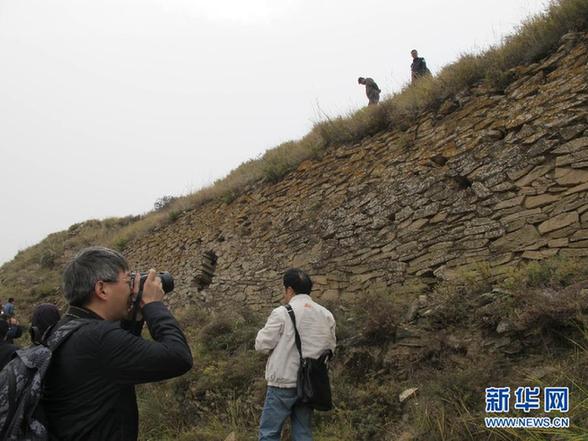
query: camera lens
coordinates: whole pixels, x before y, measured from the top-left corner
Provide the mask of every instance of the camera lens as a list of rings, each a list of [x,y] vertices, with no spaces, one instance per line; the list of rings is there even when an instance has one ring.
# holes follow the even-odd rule
[[[174,287],[174,280],[172,276],[169,272],[159,272],[158,275],[161,279],[163,291],[166,293],[173,291]]]

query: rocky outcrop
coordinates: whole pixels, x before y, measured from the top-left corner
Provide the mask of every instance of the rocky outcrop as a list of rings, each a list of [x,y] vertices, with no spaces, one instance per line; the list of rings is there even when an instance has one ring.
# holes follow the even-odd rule
[[[418,278],[426,281],[451,277],[457,267],[485,262],[497,277],[519,262],[555,256],[572,257],[588,256],[588,34],[567,34],[560,49],[542,62],[512,70],[516,79],[503,92],[481,84],[448,100],[437,113],[424,113],[411,129],[386,131],[356,144],[330,150],[319,160],[305,162],[278,184],[260,184],[229,204],[214,202],[182,214],[174,223],[158,229],[149,236],[131,243],[126,251],[137,268],[155,267],[173,272],[177,279],[175,301],[268,307],[281,297],[280,274],[289,266],[305,267],[314,277],[316,295],[325,299],[350,299],[376,289],[392,290],[410,279]]]

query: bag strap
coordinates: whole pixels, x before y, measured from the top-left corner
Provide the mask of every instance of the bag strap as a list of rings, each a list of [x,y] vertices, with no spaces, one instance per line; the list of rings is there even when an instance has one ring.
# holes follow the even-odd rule
[[[18,405],[15,401],[17,388],[15,375],[8,374],[8,394],[7,398],[8,404],[8,412],[6,420],[4,422],[4,427],[0,427],[0,439],[6,439],[6,433],[12,424],[10,424],[16,413]]]
[[[293,310],[290,304],[288,304],[284,306],[286,308],[291,319],[294,327],[295,334],[295,338],[296,346],[298,350],[301,361],[303,359],[301,347],[301,339],[299,333],[297,329],[295,315]]]
[[[55,329],[48,338],[45,344],[49,349],[53,352],[73,333],[83,326],[87,324],[92,320],[88,319],[74,319],[68,321]]]

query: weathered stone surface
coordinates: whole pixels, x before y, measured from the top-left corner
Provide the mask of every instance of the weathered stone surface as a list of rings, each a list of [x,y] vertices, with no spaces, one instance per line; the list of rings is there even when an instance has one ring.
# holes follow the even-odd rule
[[[588,229],[580,229],[582,230],[578,230],[570,237],[570,241],[572,242],[580,240],[588,239]]]
[[[514,181],[524,176],[533,169],[532,165],[525,164],[523,165],[518,165],[516,166],[512,169],[508,171],[507,170],[507,174],[508,178]],[[495,191],[499,191],[501,190],[497,190]]]
[[[552,257],[558,253],[559,249],[545,249],[547,250],[535,251],[525,251],[521,256],[525,259],[536,260],[540,260],[544,259],[548,257]]]
[[[588,257],[588,248],[574,248],[572,249],[562,249],[559,254],[563,257],[570,258]]]
[[[532,216],[540,215],[542,213],[541,209],[537,208],[533,208],[535,209],[531,209],[522,211],[516,211],[512,214],[507,215],[501,218],[502,223],[507,223],[515,220],[528,218]]]
[[[482,183],[478,182],[474,182],[471,187],[474,192],[478,198],[483,199],[490,197],[493,193],[485,187]]]
[[[581,184],[588,183],[588,170],[569,168],[560,167],[555,169],[555,179],[559,185],[576,185]]]
[[[553,166],[549,164],[545,165],[541,165],[536,167],[523,177],[516,181],[516,185],[520,187],[526,186],[530,184],[537,179],[545,175],[550,172],[553,168]]]
[[[561,135],[564,140],[568,141],[574,138],[583,132],[588,126],[583,123],[579,123],[581,124],[577,124],[570,126],[565,127],[559,130],[560,135]]]
[[[572,248],[588,248],[588,240],[579,240],[581,241],[576,241],[571,243],[570,246]]]
[[[495,192],[502,192],[511,190],[516,189],[516,185],[515,185],[511,182],[503,182],[499,184],[493,187],[492,186],[492,191]]]
[[[414,232],[418,230],[428,222],[428,220],[426,219],[418,219],[411,223],[405,228],[399,231],[398,235],[401,237],[405,236]]]
[[[494,207],[497,210],[521,205],[524,199],[524,196],[517,196],[517,197],[500,202]]]
[[[530,196],[525,199],[525,208],[533,208],[542,206],[547,205],[560,199],[559,197],[554,195],[548,194],[545,194],[537,196]]]
[[[501,229],[501,225],[499,222],[490,220],[479,225],[475,224],[475,223],[466,227],[463,232],[463,236],[470,236],[474,235],[483,234]]]
[[[322,292],[318,297],[323,301],[336,301],[340,298],[340,294],[339,290],[332,289]],[[313,277],[313,281],[314,283],[314,279]]]
[[[586,191],[588,191],[588,182],[586,182],[586,183],[578,185],[566,191],[565,195]]]
[[[520,230],[507,234],[491,243],[489,248],[494,252],[501,252],[501,253],[520,249],[539,240],[540,236],[536,228],[531,225],[527,225]]]
[[[578,138],[566,143],[559,147],[553,150],[553,153],[558,154],[566,154],[575,152],[584,149],[588,148],[588,137],[584,137],[582,138]]]
[[[396,221],[400,223],[407,219],[413,214],[413,210],[409,207],[405,207],[397,213],[396,214]]]
[[[448,214],[446,211],[444,211],[437,214],[429,220],[431,224],[442,222],[447,218]]]
[[[560,229],[572,224],[579,222],[579,217],[577,212],[573,212],[571,213],[563,213],[556,216],[540,224],[538,228],[540,233],[544,234],[554,230]]]
[[[552,231],[546,234],[545,237],[549,239],[557,239],[562,238],[569,237],[577,230],[578,226],[576,225],[570,225],[570,226],[557,230]]]
[[[433,203],[429,205],[420,209],[414,211],[413,218],[414,220],[426,217],[430,217],[438,213],[439,209],[439,203]]]
[[[548,247],[551,248],[559,248],[566,247],[569,243],[569,239],[567,238],[562,238],[558,239],[548,240]]]
[[[574,168],[582,168],[580,167],[575,167],[577,164],[588,160],[588,150],[582,151],[583,150],[569,154],[564,155],[556,157],[556,167],[570,166]]]

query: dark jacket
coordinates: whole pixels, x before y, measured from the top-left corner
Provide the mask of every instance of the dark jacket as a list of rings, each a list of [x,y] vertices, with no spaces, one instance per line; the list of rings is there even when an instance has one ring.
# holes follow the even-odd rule
[[[6,341],[0,341],[0,370],[11,360],[14,354],[19,347],[10,343]]]
[[[430,71],[427,67],[425,60],[421,57],[416,57],[418,58],[414,58],[411,67],[412,80],[414,81],[418,78],[428,75],[430,75]]]
[[[14,339],[17,339],[21,337],[23,333],[23,327],[19,325],[10,325],[8,331],[6,335],[6,341],[11,344],[15,343],[14,342]]]
[[[51,440],[68,441],[136,441],[138,434],[138,413],[134,385],[167,379],[181,375],[192,367],[192,356],[184,335],[176,321],[162,302],[153,302],[144,306],[143,314],[154,341],[145,340],[121,328],[120,323],[103,320],[92,312],[81,308],[72,307],[59,324],[76,317],[92,319],[92,322],[82,327],[74,333],[55,351],[46,378],[44,395],[42,401],[47,420]]]

